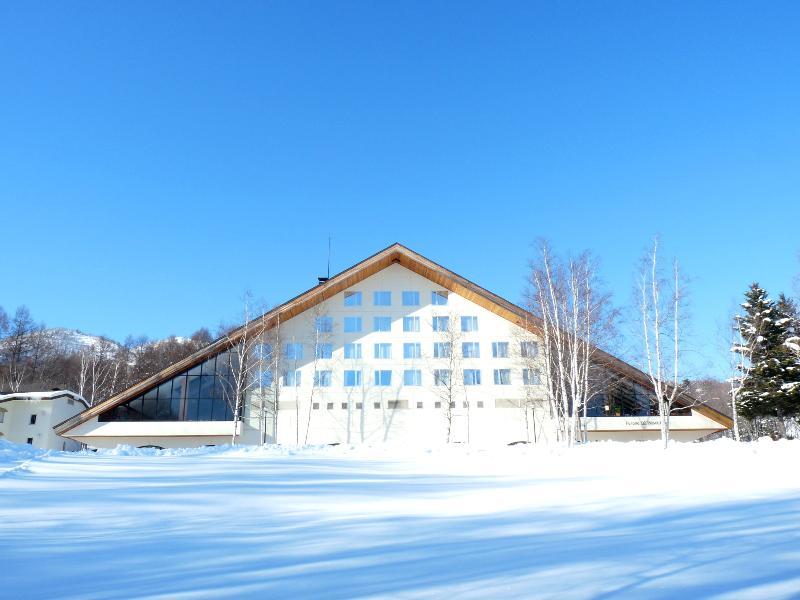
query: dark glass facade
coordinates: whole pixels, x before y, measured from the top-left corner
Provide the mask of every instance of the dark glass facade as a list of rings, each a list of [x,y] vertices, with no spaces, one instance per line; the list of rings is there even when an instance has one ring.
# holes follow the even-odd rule
[[[99,415],[98,420],[102,422],[117,421],[229,421],[233,419],[233,412],[235,387],[230,368],[230,360],[236,361],[236,357],[225,352],[210,358],[204,362],[179,374],[138,396]]]
[[[623,378],[613,377],[608,377],[601,393],[595,395],[589,402],[587,408],[587,417],[604,417],[617,416],[621,417],[644,416],[651,416],[658,415],[658,407],[655,403],[653,392],[640,385]],[[691,415],[691,409],[673,407],[671,414],[675,416],[686,416]]]

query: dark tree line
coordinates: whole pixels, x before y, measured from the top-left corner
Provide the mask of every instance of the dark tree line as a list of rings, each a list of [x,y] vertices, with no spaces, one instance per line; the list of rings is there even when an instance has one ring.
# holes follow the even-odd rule
[[[129,337],[121,344],[106,338],[94,338],[91,343],[77,344],[66,339],[62,331],[47,329],[44,324],[36,321],[25,306],[21,306],[11,315],[0,306],[0,391],[7,392],[59,389],[71,389],[80,393],[92,404],[99,402],[201,349],[213,341],[209,329],[201,328],[188,338],[171,337],[160,340],[150,340],[145,337]]]

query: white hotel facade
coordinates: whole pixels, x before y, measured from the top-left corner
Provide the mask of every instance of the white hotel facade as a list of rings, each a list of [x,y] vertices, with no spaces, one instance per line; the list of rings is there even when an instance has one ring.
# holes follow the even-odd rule
[[[255,331],[265,331],[254,350],[268,358],[261,362],[258,383],[243,393],[243,413],[236,425],[238,442],[243,443],[316,444],[397,442],[419,446],[455,442],[483,445],[555,442],[555,431],[544,384],[535,316],[397,243],[283,304],[183,361],[56,426],[58,434],[94,447],[112,447],[120,443],[142,446],[179,447],[229,443],[234,426],[235,383],[229,372],[231,347],[254,340]],[[585,425],[590,440],[645,440],[659,437],[658,422],[651,414],[644,373],[610,355],[599,353],[611,377],[605,391],[592,400]],[[705,406],[687,407],[670,418],[673,439],[693,440],[731,426],[727,417]]]

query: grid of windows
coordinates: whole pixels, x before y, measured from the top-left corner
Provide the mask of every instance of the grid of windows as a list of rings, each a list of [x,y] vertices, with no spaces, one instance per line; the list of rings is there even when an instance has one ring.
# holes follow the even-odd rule
[[[350,333],[351,332],[362,332],[362,318],[358,316],[345,316],[343,322],[344,328],[344,332]]]
[[[481,371],[477,369],[464,369],[463,374],[463,381],[464,385],[481,385]]]
[[[374,359],[391,359],[391,343],[375,343],[374,346]]]
[[[418,291],[402,291],[402,306],[420,306],[420,296]]]
[[[375,370],[374,373],[374,382],[375,386],[384,387],[391,386],[392,370]]]
[[[450,342],[434,342],[433,349],[433,354],[434,358],[450,358],[452,350]]]
[[[391,331],[391,317],[387,316],[377,316],[373,318],[373,330],[377,332],[387,332]]]
[[[374,306],[391,306],[391,291],[375,291],[373,294],[373,302]]]
[[[317,387],[330,387],[332,384],[332,371],[328,370],[317,370],[314,374],[314,385]]]
[[[511,381],[511,376],[510,369],[494,369],[494,385],[510,385]]]
[[[362,293],[359,291],[344,292],[344,306],[361,306],[362,302]]]
[[[332,357],[333,345],[330,343],[319,343],[315,345],[315,358],[320,359],[331,359]]]
[[[432,327],[433,331],[440,332],[444,332],[448,330],[449,326],[449,317],[445,316],[434,316],[432,319]]]
[[[345,387],[353,387],[360,386],[362,382],[362,372],[358,370],[345,370],[343,379]]]
[[[478,342],[462,342],[462,356],[465,358],[480,358],[480,346]]]
[[[362,359],[362,349],[360,343],[348,343],[344,345],[344,359]]]
[[[403,348],[403,359],[416,359],[421,358],[421,343],[404,343]]]
[[[404,386],[421,386],[421,370],[404,370]]]
[[[508,342],[492,342],[492,354],[493,358],[508,358],[509,345]]]
[[[448,299],[448,291],[436,291],[432,291],[431,296],[432,294],[432,299],[431,303],[434,305],[441,306],[447,305]]]
[[[410,316],[408,317],[403,317],[403,332],[420,332],[420,318],[417,316]]]
[[[471,332],[478,331],[478,316],[461,316],[461,332]]]
[[[527,386],[534,385],[539,385],[541,382],[541,377],[539,369],[523,369],[523,384]]]

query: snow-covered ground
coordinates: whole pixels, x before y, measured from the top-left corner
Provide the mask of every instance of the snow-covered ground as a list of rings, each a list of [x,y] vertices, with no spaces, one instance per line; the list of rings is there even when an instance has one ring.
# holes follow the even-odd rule
[[[351,598],[358,597],[443,598],[800,598],[800,442],[763,442],[739,445],[722,440],[705,444],[676,444],[666,452],[656,444],[597,443],[569,451],[519,447],[484,450],[454,447],[426,451],[397,448],[215,448],[181,451],[120,449],[93,453],[49,453],[0,442],[0,597],[9,598]]]

